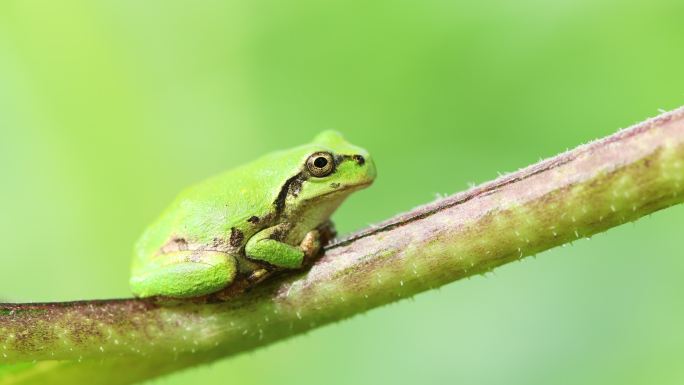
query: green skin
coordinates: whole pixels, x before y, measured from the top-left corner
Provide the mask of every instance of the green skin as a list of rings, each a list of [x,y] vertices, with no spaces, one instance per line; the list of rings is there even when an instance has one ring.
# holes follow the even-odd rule
[[[287,150],[270,153],[252,162],[209,179],[183,191],[163,214],[143,234],[135,246],[130,283],[132,291],[138,297],[161,296],[185,298],[205,295],[227,288],[239,274],[255,279],[274,269],[295,269],[301,267],[306,258],[316,256],[321,246],[319,239],[322,228],[330,225],[329,217],[348,195],[371,184],[376,176],[375,166],[368,152],[345,141],[341,135],[331,130],[318,135],[311,143]],[[320,153],[330,154],[330,163],[335,165],[328,175],[317,175],[312,162],[320,157]]]

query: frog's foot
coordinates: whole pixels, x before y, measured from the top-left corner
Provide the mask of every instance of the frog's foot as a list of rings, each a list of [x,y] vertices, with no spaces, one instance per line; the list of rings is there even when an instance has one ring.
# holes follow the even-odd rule
[[[304,262],[305,264],[315,258],[319,253],[322,249],[321,238],[321,233],[317,228],[308,232],[300,243],[300,247],[304,253]]]
[[[134,271],[130,282],[133,293],[139,297],[162,296],[178,298],[196,297],[215,292],[226,287],[234,280],[237,269],[235,258],[228,254],[215,251],[180,251],[165,254],[153,263],[149,264],[139,271]]]
[[[324,246],[328,244],[336,235],[336,231],[334,225],[331,221],[326,221],[315,229],[307,233],[300,244],[300,248],[304,251],[304,264],[311,262],[319,256],[321,255]]]

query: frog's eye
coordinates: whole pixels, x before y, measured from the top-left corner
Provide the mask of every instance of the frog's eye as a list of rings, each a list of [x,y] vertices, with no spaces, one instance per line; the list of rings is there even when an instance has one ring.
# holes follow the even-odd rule
[[[306,166],[308,170],[313,176],[318,177],[324,177],[330,174],[334,171],[334,160],[332,154],[325,152],[318,152],[313,154],[308,158],[306,162]]]

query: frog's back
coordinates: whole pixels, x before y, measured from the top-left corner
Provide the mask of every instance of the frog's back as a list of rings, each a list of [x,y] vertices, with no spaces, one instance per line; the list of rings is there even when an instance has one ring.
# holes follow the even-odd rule
[[[282,183],[297,173],[299,160],[289,161],[293,165],[285,164],[293,157],[277,152],[253,162],[208,179],[181,192],[174,201],[163,213],[142,235],[135,246],[133,266],[134,270],[147,264],[151,259],[164,258],[164,254],[181,250],[213,250],[231,253],[238,252],[248,238],[261,229],[268,227],[277,217],[275,202],[279,195]]]

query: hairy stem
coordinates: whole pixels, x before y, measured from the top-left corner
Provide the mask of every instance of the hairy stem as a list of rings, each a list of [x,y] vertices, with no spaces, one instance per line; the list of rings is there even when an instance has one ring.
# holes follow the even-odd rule
[[[88,378],[90,383],[131,383],[261,346],[457,280],[583,237],[589,236],[684,201],[684,107],[467,191],[436,201],[361,232],[328,247],[324,256],[307,271],[274,278],[241,295],[227,301],[166,303],[158,301],[133,299],[41,304],[0,304],[0,362],[13,363],[45,360],[26,370],[0,376],[0,383],[66,383]]]

